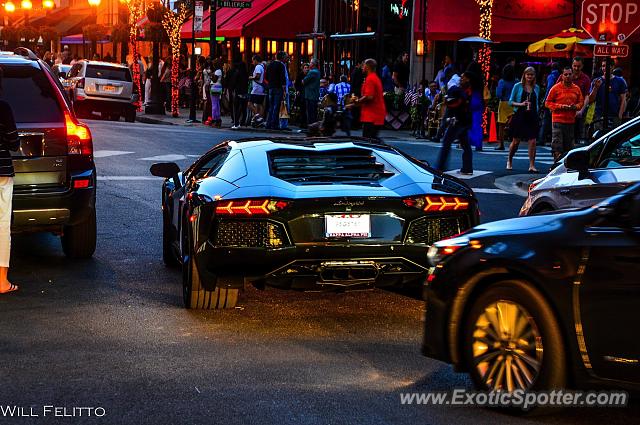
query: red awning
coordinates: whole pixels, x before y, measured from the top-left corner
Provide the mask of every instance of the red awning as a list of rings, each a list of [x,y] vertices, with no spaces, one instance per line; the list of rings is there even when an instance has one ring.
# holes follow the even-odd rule
[[[492,40],[507,42],[532,42],[561,31],[571,26],[572,20],[572,3],[568,1],[546,0],[494,0],[492,23]],[[457,40],[461,38],[478,34],[480,17],[478,3],[474,0],[429,0],[427,8],[427,39],[432,40]],[[421,6],[423,2],[418,2],[415,11],[415,38],[422,38],[423,24]],[[454,16],[451,11],[456,11]]]
[[[308,0],[253,0],[251,7],[243,9],[225,8],[219,9],[216,14],[216,22],[217,26],[216,35],[230,38],[259,36],[264,38],[295,39],[298,33],[309,32],[313,31],[314,11],[313,7],[309,7]],[[205,11],[203,18],[203,31],[196,34],[196,38],[208,38],[210,34],[209,29],[209,12]],[[188,20],[181,29],[181,38],[186,39],[192,38],[192,21]]]

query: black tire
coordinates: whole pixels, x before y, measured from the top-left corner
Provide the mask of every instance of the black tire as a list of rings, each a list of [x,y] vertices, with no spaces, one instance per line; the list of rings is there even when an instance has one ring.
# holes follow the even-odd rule
[[[195,262],[190,252],[189,245],[186,243],[186,250],[189,255],[185,255],[182,263],[183,285],[183,298],[184,304],[187,309],[204,309],[208,310],[229,309],[235,308],[237,304],[239,295],[239,289],[231,289],[217,288],[212,291],[207,290],[203,288]]]
[[[499,363],[501,356],[505,359],[510,356],[513,360],[504,363],[506,368],[511,364],[511,370],[519,372],[511,374],[512,392],[514,383],[525,382],[524,391],[542,391],[565,388],[567,381],[567,361],[562,333],[551,308],[540,292],[527,282],[520,280],[506,280],[489,285],[475,301],[464,323],[463,336],[463,357],[475,386],[478,390],[487,391],[494,389],[503,382],[508,386],[508,379],[503,370],[490,367]],[[495,361],[479,362],[477,367],[474,357],[474,337],[495,342],[488,333],[483,333],[484,329],[490,328],[498,333],[493,325],[495,322],[488,321],[492,326],[484,327],[477,325],[490,316],[492,306],[499,302],[504,307],[517,306],[523,314],[519,315],[524,319],[524,325],[520,327],[523,334],[526,329],[531,329],[532,339],[536,341],[535,347],[530,344],[519,346],[521,339],[518,335],[511,335],[511,341],[517,341],[515,346],[506,344],[498,348],[486,342],[487,350],[483,351],[483,341],[478,342],[478,356],[485,358],[495,353]],[[529,383],[521,365],[530,366],[529,362],[525,363],[521,354],[527,354],[527,349],[541,356],[536,359],[539,367],[536,374],[530,374],[531,382]],[[509,317],[509,313],[505,310],[496,309],[492,311],[501,313],[494,317]],[[486,377],[493,382],[487,383],[483,378],[481,370],[486,367]],[[512,328],[517,328],[514,320]],[[510,391],[508,387],[502,391]]]
[[[124,114],[125,121],[131,123],[135,122],[136,114],[135,108],[134,110],[133,108],[131,109],[126,111],[125,116]]]
[[[167,267],[174,268],[180,265],[180,263],[178,259],[174,253],[172,244],[170,227],[170,223],[165,209],[163,209],[163,223],[162,246],[163,262]]]
[[[95,208],[92,211],[87,219],[80,223],[70,226],[65,226],[61,238],[62,247],[66,257],[78,259],[92,257],[96,249],[97,229]]]

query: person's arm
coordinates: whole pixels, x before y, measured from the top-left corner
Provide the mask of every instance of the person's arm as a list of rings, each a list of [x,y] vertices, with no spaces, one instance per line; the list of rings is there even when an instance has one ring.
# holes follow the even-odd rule
[[[3,108],[3,115],[5,115],[4,122],[0,126],[0,145],[6,149],[12,151],[16,151],[20,146],[20,142],[19,137],[14,118],[11,108],[5,104]]]
[[[591,91],[588,97],[589,103],[593,103],[596,100],[599,89],[602,84],[603,80],[599,78],[593,81]]]
[[[526,102],[518,102],[517,100],[520,96],[522,92],[522,85],[520,84],[515,84],[512,90],[509,101],[509,105],[517,107],[524,106]]]
[[[562,105],[556,102],[557,100],[557,96],[558,90],[555,88],[558,86],[553,86],[550,91],[545,102],[545,106],[550,110],[553,112],[562,109],[567,105]]]

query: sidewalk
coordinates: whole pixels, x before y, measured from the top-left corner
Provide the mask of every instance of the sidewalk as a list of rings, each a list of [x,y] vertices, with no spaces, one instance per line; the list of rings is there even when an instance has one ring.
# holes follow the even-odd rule
[[[137,122],[149,124],[170,125],[176,125],[188,127],[206,127],[201,123],[188,123],[186,122],[189,117],[189,108],[180,108],[180,117],[173,118],[169,112],[165,115],[158,115],[139,113],[136,117]],[[385,140],[417,140],[411,134],[411,130],[401,130],[397,131],[384,129],[380,131],[380,137]],[[271,130],[263,128],[243,127],[238,130],[240,132],[245,132],[275,134],[290,135],[295,134],[300,128],[290,124],[291,131],[275,130]],[[232,125],[231,117],[227,116],[222,116],[222,128],[229,130]],[[362,136],[362,130],[352,130],[352,136]],[[196,119],[200,120],[202,116],[202,110],[196,110]],[[343,135],[342,131],[338,130],[336,135]]]

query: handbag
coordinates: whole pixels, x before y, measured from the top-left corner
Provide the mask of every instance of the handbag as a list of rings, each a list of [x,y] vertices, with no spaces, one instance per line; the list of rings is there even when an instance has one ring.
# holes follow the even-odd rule
[[[279,113],[279,118],[282,119],[289,119],[290,117],[289,113],[288,112],[286,102],[283,100],[281,103]]]

